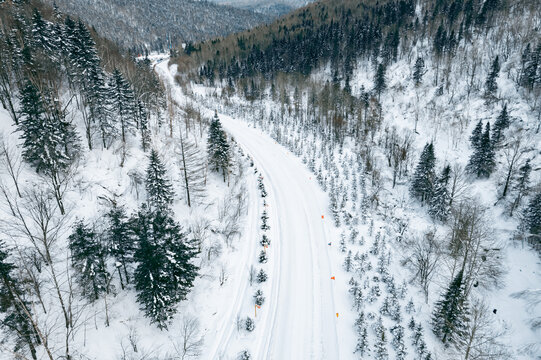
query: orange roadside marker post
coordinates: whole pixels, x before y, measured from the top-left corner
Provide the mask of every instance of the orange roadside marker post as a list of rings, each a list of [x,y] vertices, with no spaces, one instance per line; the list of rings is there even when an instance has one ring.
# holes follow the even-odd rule
[[[339,317],[339,313],[336,313],[336,317],[338,318]]]
[[[257,308],[261,309],[259,308],[261,308],[260,306],[256,304],[254,310],[254,317],[257,317]]]

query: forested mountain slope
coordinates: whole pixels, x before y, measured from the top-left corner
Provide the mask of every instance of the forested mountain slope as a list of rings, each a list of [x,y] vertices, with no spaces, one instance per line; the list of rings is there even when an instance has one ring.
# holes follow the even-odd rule
[[[0,214],[0,359],[170,359],[198,355],[201,349],[200,318],[189,314],[203,312],[216,289],[228,288],[224,276],[218,281],[218,272],[228,270],[221,254],[233,252],[232,244],[242,234],[247,196],[244,172],[249,163],[224,133],[217,117],[212,120],[212,130],[207,142],[209,120],[194,106],[173,102],[170,93],[154,72],[149,58],[135,60],[110,41],[99,37],[80,20],[75,20],[39,1],[0,2]]]
[[[99,0],[95,1],[75,0],[61,0],[57,1],[47,0],[51,5],[55,2],[62,11],[75,17],[79,17],[103,35],[116,42],[126,48],[133,48],[140,52],[145,48],[155,50],[167,50],[173,45],[179,45],[183,42],[207,39],[251,28],[264,22],[269,19],[266,15],[228,6],[221,6],[205,1],[184,0],[134,1],[119,1]]]
[[[215,3],[232,6],[240,8],[247,9],[266,14],[274,17],[286,14],[299,7],[304,6],[313,1],[311,0],[275,0],[271,1],[267,0],[213,0]]]
[[[465,359],[538,358],[540,351],[539,264],[541,224],[541,62],[540,9],[536,1],[343,1],[317,2],[267,25],[217,40],[193,44],[172,62],[178,66],[177,81],[195,100],[259,127],[302,159],[329,196],[334,223],[343,233],[339,241],[348,277],[349,297],[358,317],[348,320],[359,338],[351,350],[356,356],[381,359],[440,358]]]

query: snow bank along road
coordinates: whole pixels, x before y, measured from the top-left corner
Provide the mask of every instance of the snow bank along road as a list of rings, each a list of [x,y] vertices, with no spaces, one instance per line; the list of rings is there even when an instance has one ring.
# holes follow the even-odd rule
[[[256,330],[249,337],[248,347],[254,359],[260,360],[317,359],[333,360],[351,358],[352,352],[348,346],[339,341],[340,335],[348,336],[345,331],[339,331],[338,323],[344,321],[340,310],[348,312],[350,307],[345,300],[343,289],[335,289],[333,268],[337,267],[339,257],[332,253],[330,243],[337,240],[331,217],[327,217],[328,199],[319,187],[315,178],[301,161],[267,135],[243,122],[224,115],[219,114],[223,127],[254,160],[255,165],[263,176],[268,195],[266,199],[271,228],[267,233],[272,242],[268,250],[270,260],[267,269],[270,289],[264,291],[265,301],[257,315]],[[231,306],[216,322],[216,328],[208,331],[205,340],[205,358],[211,359],[234,358],[231,348],[236,339],[236,317],[247,315],[246,310],[251,303],[254,289],[249,287],[248,282],[235,279],[239,284],[236,294],[229,294],[233,301],[223,300]],[[157,65],[157,72],[174,88],[173,77],[165,63]],[[259,240],[256,223],[246,229],[250,234],[244,234],[245,238],[257,244]],[[252,206],[257,207],[262,200],[259,196],[251,196]],[[257,251],[247,255],[257,257]],[[175,96],[182,96],[176,88]],[[241,276],[249,277],[246,270]],[[248,259],[237,259],[244,263]]]
[[[328,205],[326,196],[319,188],[314,178],[300,160],[259,130],[249,127],[246,123],[222,116],[222,122],[225,129],[253,158],[264,179],[268,193],[269,215],[271,221],[270,238],[272,242],[269,257],[273,258],[273,268],[268,270],[272,289],[270,294],[266,294],[266,301],[262,308],[258,325],[259,329],[252,353],[255,359],[340,359],[337,328],[337,309],[335,305],[329,242],[333,240],[331,236],[331,220],[322,217],[326,212]]]

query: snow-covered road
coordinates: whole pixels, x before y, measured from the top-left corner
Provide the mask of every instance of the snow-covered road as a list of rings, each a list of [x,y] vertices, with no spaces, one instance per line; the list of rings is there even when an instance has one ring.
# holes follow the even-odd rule
[[[337,325],[340,318],[336,316],[335,291],[331,278],[334,274],[330,257],[332,221],[325,216],[328,205],[326,196],[319,188],[314,178],[300,160],[259,130],[249,127],[246,123],[235,120],[225,116],[221,116],[224,127],[253,158],[256,165],[264,177],[268,193],[269,214],[271,221],[270,237],[272,241],[270,256],[273,260],[273,268],[269,272],[272,289],[261,311],[253,352],[254,359],[340,359]]]
[[[241,246],[235,275],[240,278],[231,279],[233,292],[223,299],[223,310],[217,311],[215,323],[206,332],[203,359],[235,359],[240,347],[249,348],[253,359],[261,360],[314,359],[336,360],[352,358],[352,320],[351,305],[347,302],[345,282],[336,283],[330,278],[338,274],[345,276],[339,265],[341,260],[340,255],[332,249],[338,245],[338,234],[328,210],[328,197],[319,187],[315,178],[300,160],[262,131],[244,122],[219,113],[223,127],[254,160],[255,165],[263,176],[268,195],[267,200],[270,229],[267,233],[272,242],[268,250],[269,262],[266,267],[269,278],[265,286],[265,301],[257,315],[255,332],[239,336],[237,329],[237,318],[248,315],[253,316],[253,288],[249,287],[247,267],[253,263],[259,251],[259,220],[257,211],[250,211],[244,236],[248,243]],[[175,87],[173,76],[165,64],[158,65],[156,70],[169,85]],[[250,197],[252,209],[260,209],[262,200],[254,190]],[[180,102],[182,95],[177,87],[173,92]],[[208,115],[212,115],[212,109],[207,109]]]

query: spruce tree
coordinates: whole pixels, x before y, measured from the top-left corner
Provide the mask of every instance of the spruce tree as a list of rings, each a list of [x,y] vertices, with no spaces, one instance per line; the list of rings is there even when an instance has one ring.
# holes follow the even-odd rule
[[[45,105],[42,99],[42,95],[37,88],[29,80],[21,91],[21,108],[22,120],[19,127],[23,141],[23,155],[24,159],[35,167],[37,172],[44,172],[46,173],[67,167],[70,161],[69,155],[65,152],[63,135],[61,131],[61,127],[51,119],[46,112]]]
[[[393,336],[393,338],[391,342],[391,344],[395,350],[396,354],[396,360],[404,360],[407,354],[406,349],[404,342],[404,328],[400,325],[398,324],[393,327],[392,327],[390,331]]]
[[[378,360],[385,360],[389,358],[387,347],[387,341],[386,330],[383,324],[382,317],[380,316],[376,324],[375,329],[376,342],[374,346],[374,358]]]
[[[466,170],[470,173],[475,175],[478,177],[488,178],[494,170],[496,164],[495,161],[495,155],[494,146],[490,136],[490,123],[487,123],[484,131],[473,153],[470,158],[468,165],[466,166]]]
[[[16,266],[8,260],[9,255],[7,247],[5,243],[0,240],[0,313],[4,315],[0,320],[0,326],[3,330],[5,336],[11,338],[14,342],[14,351],[19,352],[23,347],[27,346],[33,360],[37,360],[36,347],[40,344],[40,340],[36,333],[31,320],[31,304],[24,298],[23,285],[15,276]]]
[[[105,239],[108,245],[108,251],[115,261],[115,266],[117,269],[121,286],[124,290],[125,284],[130,284],[130,276],[128,270],[128,265],[132,262],[134,253],[136,248],[134,242],[134,238],[132,230],[138,231],[137,223],[131,227],[124,207],[114,203],[111,209],[106,213],[105,217],[107,221],[106,228],[104,233]]]
[[[110,106],[117,117],[119,121],[122,142],[125,143],[127,132],[135,127],[136,119],[136,109],[135,96],[129,83],[120,72],[118,69],[115,69],[109,82],[108,95]]]
[[[134,274],[135,287],[137,291],[137,301],[147,317],[161,329],[165,329],[176,312],[176,305],[185,298],[193,284],[198,268],[191,263],[197,252],[187,238],[182,229],[172,218],[168,212],[157,211],[148,211],[144,206],[138,213],[136,222],[138,226],[136,233],[139,245],[134,258],[137,264]]]
[[[387,88],[386,79],[385,72],[386,74],[386,66],[382,63],[380,63],[377,68],[374,80],[374,91],[378,96],[378,100],[379,100],[381,93]]]
[[[425,72],[425,63],[422,57],[418,57],[415,63],[414,67],[413,78],[415,86],[419,86],[422,82],[422,78]]]
[[[532,168],[530,164],[530,159],[526,159],[528,160],[519,168],[518,173],[516,177],[513,181],[511,187],[514,199],[511,205],[510,213],[512,217],[512,215],[514,210],[519,206],[521,202],[523,197],[527,195],[529,191],[530,177],[531,172]]]
[[[432,318],[433,333],[445,344],[454,343],[463,336],[467,325],[469,313],[468,312],[468,306],[463,279],[463,271],[461,270],[453,280],[446,291],[442,296],[442,299],[436,302]]]
[[[483,126],[482,121],[479,121],[473,131],[471,136],[470,137],[470,142],[472,149],[476,149],[480,147],[483,131]]]
[[[492,63],[490,70],[490,71],[485,82],[485,97],[490,98],[494,98],[496,94],[497,89],[497,85],[496,80],[499,74],[500,68],[499,60],[499,56],[496,56]]]
[[[147,170],[145,181],[147,193],[147,198],[151,208],[163,211],[169,208],[173,201],[174,194],[171,183],[167,178],[166,170],[159,157],[157,151],[153,149],[149,157],[149,163]]]
[[[541,243],[541,192],[539,192],[533,196],[528,205],[524,210],[523,213],[522,227],[526,235],[526,238],[532,243],[537,245]]]
[[[106,258],[106,249],[95,232],[80,219],[75,225],[73,233],[69,237],[69,246],[71,253],[71,258],[72,266],[77,270],[76,274],[76,278],[81,288],[83,295],[93,302],[99,299],[100,295],[104,292],[108,292],[109,278],[110,276],[106,268],[105,262]]]
[[[445,222],[449,213],[450,209],[450,197],[449,192],[447,188],[450,176],[450,165],[444,166],[441,176],[437,180],[434,188],[434,192],[433,196],[430,201],[429,213],[432,217],[432,218],[440,221]]]
[[[434,170],[435,166],[435,161],[434,148],[432,143],[430,143],[425,145],[420,157],[419,162],[416,168],[410,188],[410,194],[415,198],[419,200],[422,204],[427,203],[431,200],[434,192],[434,186],[435,174]]]
[[[358,336],[357,341],[356,347],[354,352],[356,353],[359,352],[361,358],[367,353],[369,352],[368,335],[367,330],[367,326],[364,312],[360,312],[355,322],[355,328]]]
[[[225,182],[227,173],[229,169],[230,155],[229,145],[225,133],[222,129],[221,123],[216,112],[211,122],[208,135],[208,142],[207,147],[209,162],[213,170],[217,172],[222,171],[224,183]]]
[[[494,125],[492,132],[492,141],[494,146],[497,146],[504,138],[503,131],[509,127],[510,123],[509,117],[506,103],[503,107],[501,112],[497,118]]]

